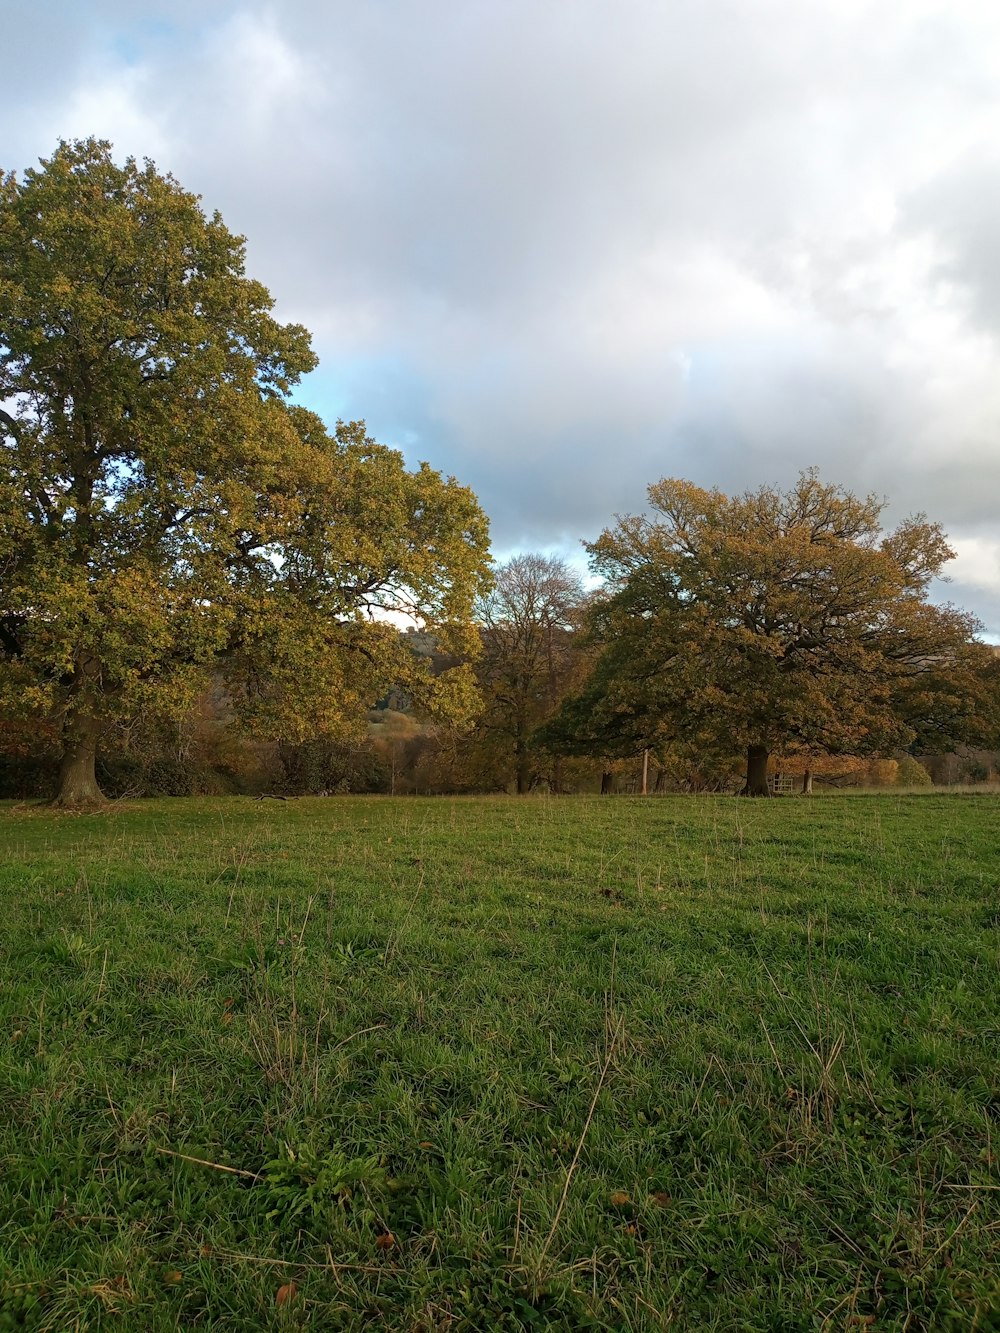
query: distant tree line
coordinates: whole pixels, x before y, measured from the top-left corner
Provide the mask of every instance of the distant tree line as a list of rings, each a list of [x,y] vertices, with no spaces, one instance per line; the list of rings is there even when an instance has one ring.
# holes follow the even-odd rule
[[[496,567],[494,588],[477,602],[475,623],[481,647],[468,663],[480,703],[460,721],[443,720],[396,683],[349,729],[275,736],[241,724],[221,670],[197,697],[194,707],[172,719],[154,715],[121,718],[108,732],[95,773],[108,796],[215,794],[342,794],[741,792],[747,788],[747,757],[725,715],[691,735],[683,696],[667,714],[651,693],[668,687],[651,664],[606,631],[612,592],[606,585],[586,592],[580,574],[559,558],[521,554]],[[837,745],[786,737],[770,755],[764,788],[798,792],[859,786],[919,786],[932,783],[983,783],[997,780],[1000,764],[995,717],[1000,696],[1000,660],[994,651],[969,641],[968,652],[949,669],[935,662],[915,697],[908,681],[891,731],[865,735],[837,732]],[[58,771],[59,747],[56,725],[8,719],[0,727],[0,796],[43,798],[51,793]],[[402,650],[422,660],[433,677],[454,669],[456,662],[425,630],[397,630]],[[906,721],[912,698],[918,698],[917,715]],[[937,697],[936,719],[927,705]]]

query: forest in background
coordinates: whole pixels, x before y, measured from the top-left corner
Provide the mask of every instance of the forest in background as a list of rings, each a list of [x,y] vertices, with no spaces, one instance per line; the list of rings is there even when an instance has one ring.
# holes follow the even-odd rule
[[[739,753],[692,755],[642,752],[626,755],[568,755],[547,741],[544,729],[590,670],[593,656],[582,622],[591,599],[577,574],[563,561],[536,555],[516,557],[498,569],[497,585],[480,612],[481,653],[474,665],[483,708],[474,722],[463,726],[432,720],[399,687],[390,691],[351,732],[338,737],[316,735],[299,741],[252,737],[238,726],[221,675],[200,696],[182,720],[132,718],[113,729],[97,767],[102,789],[112,798],[213,795],[476,794],[642,794],[649,794],[738,792],[743,781],[743,757]],[[811,775],[814,791],[1000,784],[1000,750],[964,745],[939,753],[867,755],[790,753],[774,756],[769,766],[772,786],[778,793],[801,793]],[[0,799],[47,799],[55,789],[60,757],[58,730],[52,723],[0,720]],[[440,670],[450,664],[425,633],[412,629],[399,632],[409,648]]]

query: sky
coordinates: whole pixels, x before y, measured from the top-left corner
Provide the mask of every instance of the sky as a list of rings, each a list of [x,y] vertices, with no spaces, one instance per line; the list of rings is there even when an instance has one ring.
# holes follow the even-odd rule
[[[887,523],[920,511],[943,524],[958,555],[936,596],[976,612],[989,639],[1000,640],[1000,9],[980,0],[348,0],[0,0],[6,58],[0,89],[0,168],[18,171],[49,155],[60,138],[106,137],[118,156],[150,157],[248,238],[248,271],[272,290],[278,317],[307,325],[321,362],[297,397],[329,420],[365,418],[374,437],[471,485],[491,519],[495,553],[542,550],[574,558],[617,514],[642,511],[647,484],[667,475],[734,492],[764,484],[786,486],[811,465],[828,481],[887,498]]]

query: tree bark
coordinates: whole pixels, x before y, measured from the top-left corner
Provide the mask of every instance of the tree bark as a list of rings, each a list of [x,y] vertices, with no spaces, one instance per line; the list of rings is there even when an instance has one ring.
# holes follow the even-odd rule
[[[811,769],[806,769],[803,774],[802,793],[811,795],[813,790],[813,777]]]
[[[609,772],[602,773],[601,784],[601,796],[613,794],[614,786],[614,778],[613,774]]]
[[[531,782],[531,756],[528,740],[529,730],[525,717],[519,713],[515,723],[514,738],[514,753],[516,784],[516,790],[519,795],[527,794],[530,790]]]
[[[769,750],[764,745],[749,745],[747,753],[747,767],[746,784],[743,790],[742,795],[757,797],[766,797],[771,795],[767,781],[767,768],[769,756]]]
[[[63,754],[60,766],[58,791],[53,804],[63,808],[86,808],[106,804],[106,799],[98,784],[95,771],[97,747],[101,729],[98,719],[91,714],[78,712],[66,720],[63,737]]]

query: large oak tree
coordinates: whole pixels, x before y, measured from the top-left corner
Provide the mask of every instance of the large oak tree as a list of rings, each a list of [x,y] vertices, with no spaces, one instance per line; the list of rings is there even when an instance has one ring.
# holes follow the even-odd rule
[[[471,605],[487,584],[487,524],[472,493],[426,466],[408,472],[400,455],[369,440],[362,423],[340,424],[332,435],[318,418],[288,402],[289,391],[316,362],[305,329],[274,320],[269,292],[244,272],[244,242],[152,163],[116,165],[106,142],[65,142],[38,169],[0,177],[0,706],[10,713],[45,715],[59,722],[63,747],[59,799],[68,805],[98,801],[94,754],[113,720],[144,710],[181,711],[212,669],[227,673],[236,709],[257,727],[290,737],[342,728],[395,682],[447,712],[462,712],[470,696],[467,670],[433,678],[383,613],[401,610],[425,622],[442,644],[460,654],[472,646]]]
[[[925,715],[936,708],[951,739],[967,739],[978,708],[963,705],[962,678],[972,679],[981,668],[973,618],[953,607],[930,604],[928,587],[953,554],[940,527],[918,515],[886,533],[880,522],[885,505],[874,497],[860,498],[805,471],[787,492],[769,486],[734,496],[665,478],[649,488],[650,515],[624,517],[589,547],[594,569],[606,578],[606,595],[596,604],[591,631],[603,647],[587,695],[575,707],[607,745],[616,741],[623,750],[678,745],[746,755],[746,793],[766,795],[769,754],[797,747],[813,753],[881,753],[906,744],[927,727]]]

